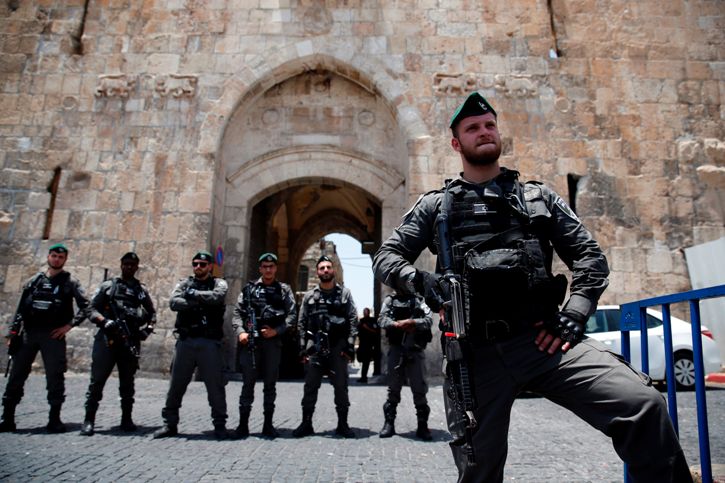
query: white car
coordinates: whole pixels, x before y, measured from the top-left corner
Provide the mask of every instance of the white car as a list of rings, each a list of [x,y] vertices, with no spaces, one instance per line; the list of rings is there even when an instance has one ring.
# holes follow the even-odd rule
[[[671,318],[675,377],[678,389],[693,389],[695,385],[695,369],[693,359],[691,324],[673,316]],[[612,351],[621,354],[621,335],[620,328],[621,312],[619,306],[600,306],[589,319],[586,325],[586,335],[603,343]],[[649,375],[654,381],[664,382],[666,378],[665,365],[665,356],[662,313],[647,308],[647,325],[649,360]],[[710,331],[703,325],[701,329],[704,370],[705,374],[720,371],[721,361],[718,349]],[[641,355],[640,331],[630,331],[630,343],[633,367],[642,370]]]

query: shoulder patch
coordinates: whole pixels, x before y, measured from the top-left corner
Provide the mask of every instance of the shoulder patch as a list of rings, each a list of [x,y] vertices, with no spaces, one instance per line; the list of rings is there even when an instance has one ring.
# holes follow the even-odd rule
[[[568,205],[561,197],[557,197],[555,204],[565,215],[579,223],[581,223],[578,217]]]

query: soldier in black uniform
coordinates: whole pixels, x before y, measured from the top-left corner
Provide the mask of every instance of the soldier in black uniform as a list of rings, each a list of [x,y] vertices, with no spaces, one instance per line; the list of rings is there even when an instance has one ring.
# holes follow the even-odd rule
[[[363,384],[368,382],[367,376],[371,360],[374,360],[379,350],[380,342],[380,328],[376,319],[370,315],[370,308],[363,308],[363,317],[359,319],[358,328],[358,334],[359,344],[356,356],[358,360],[362,364],[359,382]]]
[[[128,252],[121,257],[121,276],[102,282],[91,302],[92,311],[89,319],[99,327],[95,337],[93,349],[90,382],[86,397],[86,413],[80,434],[90,436],[94,434],[95,417],[103,392],[103,388],[113,369],[114,365],[118,367],[119,386],[122,414],[120,428],[129,433],[138,429],[131,418],[135,392],[134,377],[138,367],[141,341],[146,339],[153,330],[156,319],[156,311],[147,289],[135,276],[139,266],[139,258],[135,252]]]
[[[176,331],[178,336],[172,368],[170,385],[162,415],[165,425],[154,433],[154,439],[178,435],[179,410],[184,394],[197,366],[206,387],[214,429],[214,436],[218,439],[225,439],[228,435],[226,428],[227,412],[223,372],[224,364],[222,350],[223,329],[225,306],[225,298],[228,288],[226,281],[212,276],[213,258],[208,251],[200,251],[193,258],[192,264],[194,276],[180,281],[173,290],[170,301],[171,310],[177,312]]]
[[[438,233],[443,232],[451,247],[452,269],[461,279],[467,337],[446,337],[448,367],[460,368],[458,381],[464,381],[463,372],[471,376],[466,391],[472,392],[473,403],[464,391],[448,391],[463,385],[447,383],[446,394],[464,397],[446,399],[449,424],[454,440],[451,445],[461,481],[502,481],[507,451],[507,438],[511,407],[517,395],[524,391],[538,393],[568,409],[611,438],[617,452],[627,464],[632,481],[691,481],[690,473],[660,393],[651,386],[651,381],[594,340],[584,337],[584,323],[595,310],[600,295],[607,286],[608,264],[599,246],[565,202],[547,186],[537,182],[519,183],[518,172],[499,167],[501,144],[495,111],[477,91],[469,96],[451,118],[452,148],[460,154],[464,172],[444,189],[423,195],[375,256],[373,266],[378,280],[401,291],[424,293],[434,311],[441,293],[446,300],[452,283],[441,283],[439,276],[416,269],[412,264],[426,247],[438,255],[439,268],[445,265]],[[566,290],[563,276],[552,275],[553,250],[573,272],[569,298],[560,310]],[[452,324],[443,319],[443,331],[452,332]],[[456,375],[449,369],[447,381],[456,382]],[[438,216],[443,211],[448,212],[448,223]]]
[[[305,294],[302,301],[297,325],[301,340],[301,353],[307,366],[302,403],[302,422],[293,432],[293,436],[298,438],[314,434],[312,419],[322,378],[326,373],[334,389],[334,400],[338,417],[336,433],[345,438],[354,438],[355,434],[348,424],[348,411],[350,405],[348,395],[348,363],[354,358],[354,342],[357,332],[357,311],[349,289],[336,283],[334,267],[330,258],[323,255],[317,261],[317,273],[320,283]]]
[[[50,406],[49,421],[46,428],[50,433],[63,433],[67,430],[60,418],[61,406],[65,399],[64,373],[66,369],[66,333],[79,324],[87,317],[89,302],[85,292],[78,281],[63,269],[68,257],[68,249],[61,243],[50,246],[47,258],[48,269],[35,275],[24,285],[17,310],[7,338],[9,343],[12,338],[21,338],[22,344],[14,357],[12,367],[3,398],[3,411],[0,432],[12,432],[16,430],[15,409],[24,394],[24,385],[30,373],[33,361],[40,350],[46,374],[48,399]],[[74,317],[73,299],[79,310]]]
[[[282,348],[282,334],[294,323],[296,316],[294,296],[289,285],[276,280],[277,264],[277,256],[272,253],[265,253],[258,258],[261,277],[246,284],[239,296],[234,309],[233,327],[240,345],[239,356],[243,377],[243,385],[239,401],[240,421],[236,431],[237,437],[244,438],[249,435],[248,422],[254,398],[254,389],[257,376],[261,375],[264,381],[264,420],[262,435],[275,439],[279,435],[273,424],[276,395],[276,383],[278,379]]]
[[[426,346],[432,339],[432,323],[431,310],[420,295],[393,292],[384,299],[379,318],[379,326],[385,330],[389,342],[388,361],[388,397],[383,407],[385,422],[379,436],[383,438],[392,437],[395,433],[394,423],[403,385],[407,376],[411,389],[418,423],[416,433],[417,438],[428,441],[433,439],[427,423],[430,412],[426,396],[428,389],[424,376],[424,367],[425,363],[424,352]]]

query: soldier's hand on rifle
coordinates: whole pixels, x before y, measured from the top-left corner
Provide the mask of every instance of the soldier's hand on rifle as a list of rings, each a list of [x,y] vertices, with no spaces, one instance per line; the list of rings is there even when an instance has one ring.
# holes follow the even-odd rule
[[[184,298],[188,300],[192,300],[196,299],[197,295],[197,291],[193,288],[189,287],[187,287],[184,293]]]
[[[355,354],[354,346],[351,344],[347,344],[346,346],[341,353],[342,356],[349,362],[351,362],[354,358],[354,352]]]
[[[120,330],[120,325],[116,320],[110,319],[106,319],[104,322],[103,326],[104,332],[105,330],[107,334],[112,335],[118,333]]]
[[[403,320],[400,320],[395,322],[395,327],[401,330],[403,330],[410,333],[414,332],[416,327],[416,323],[415,320],[411,319],[407,319]]]
[[[50,332],[50,334],[51,338],[56,339],[62,339],[65,337],[66,333],[70,331],[72,327],[71,326],[70,324],[67,324],[63,326],[55,329]]]
[[[535,343],[538,347],[540,351],[546,351],[550,354],[554,354],[560,346],[562,352],[566,352],[584,338],[584,323],[578,315],[568,313],[560,312],[551,320],[538,322],[534,327],[541,327],[541,330],[535,339]]]
[[[139,331],[139,337],[141,341],[145,341],[154,330],[154,329],[153,325],[149,324],[146,325],[146,326]]]
[[[250,334],[246,332],[244,332],[239,334],[239,343],[244,346],[248,344]]]
[[[427,305],[434,311],[438,311],[444,302],[450,299],[450,290],[444,278],[438,274],[420,270],[415,270],[417,271],[408,276],[405,282],[405,288],[411,293],[416,293],[424,297]]]
[[[260,330],[260,332],[263,338],[271,338],[276,336],[277,334],[277,330],[275,329],[265,325]]]

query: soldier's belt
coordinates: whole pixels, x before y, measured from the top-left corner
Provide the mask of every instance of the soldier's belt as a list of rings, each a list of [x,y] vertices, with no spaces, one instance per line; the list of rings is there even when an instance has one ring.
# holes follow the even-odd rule
[[[490,344],[500,342],[514,337],[532,328],[534,324],[529,321],[496,319],[492,320],[477,321],[473,324],[469,338],[473,344]]]

